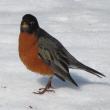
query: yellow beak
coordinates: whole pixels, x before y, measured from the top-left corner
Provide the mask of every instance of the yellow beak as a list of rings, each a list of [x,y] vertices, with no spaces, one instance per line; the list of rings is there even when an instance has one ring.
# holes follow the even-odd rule
[[[28,28],[29,27],[27,23],[25,22],[23,22],[22,27],[23,28]]]

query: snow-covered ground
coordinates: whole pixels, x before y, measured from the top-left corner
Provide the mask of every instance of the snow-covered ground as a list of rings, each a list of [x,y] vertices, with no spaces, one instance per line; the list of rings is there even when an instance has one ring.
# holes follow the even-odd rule
[[[56,110],[110,110],[110,1],[108,0],[0,0],[0,110]],[[22,16],[27,13],[30,13],[35,15],[38,19],[40,26],[45,29],[56,38],[60,40],[63,44],[70,52],[73,55],[78,59],[85,64],[98,70],[103,73],[108,77],[100,79],[84,71],[78,70],[70,70],[72,76],[80,86],[79,90],[68,83],[65,83],[54,77],[53,84],[55,89],[55,93],[46,93],[43,95],[36,95],[31,92],[38,90],[38,88],[43,87],[47,81],[47,77],[40,76],[39,74],[35,74],[27,70],[24,66],[19,59],[18,54],[18,40],[20,23]]]

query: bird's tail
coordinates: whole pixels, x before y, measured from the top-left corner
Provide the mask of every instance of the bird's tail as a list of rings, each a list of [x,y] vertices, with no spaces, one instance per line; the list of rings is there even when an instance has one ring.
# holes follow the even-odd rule
[[[105,77],[105,75],[96,70],[89,67],[85,65],[80,62],[77,62],[75,65],[78,69],[80,69],[84,70],[88,72],[101,78],[104,77]],[[73,67],[74,68],[74,64]]]

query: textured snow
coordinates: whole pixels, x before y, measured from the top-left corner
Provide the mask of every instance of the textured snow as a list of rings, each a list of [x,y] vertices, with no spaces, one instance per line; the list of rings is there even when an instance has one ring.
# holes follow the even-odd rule
[[[55,110],[53,109],[62,110],[110,110],[110,1],[108,0],[27,0],[0,0],[0,110]],[[20,60],[18,54],[18,43],[19,29],[22,16],[27,13],[30,13],[35,15],[38,19],[40,26],[50,33],[52,35],[63,43],[63,44],[70,52],[73,55],[82,62],[87,65],[98,70],[103,73],[108,77],[100,79],[84,71],[78,70],[70,70],[71,74],[79,85],[80,87],[79,89],[74,87],[69,83],[65,83],[56,78],[55,77],[53,81],[53,85],[55,89],[55,93],[46,93],[43,95],[36,95],[31,92],[36,91],[41,87],[44,87],[47,81],[48,77],[45,77],[38,74],[35,74],[27,70]]]

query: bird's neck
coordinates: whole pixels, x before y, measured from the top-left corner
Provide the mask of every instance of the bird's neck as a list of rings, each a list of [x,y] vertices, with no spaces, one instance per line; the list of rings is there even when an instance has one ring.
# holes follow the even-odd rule
[[[21,32],[19,36],[19,51],[22,52],[26,53],[27,52],[33,47],[37,46],[36,41],[37,43],[37,38],[35,34],[36,33],[30,34],[25,32]],[[33,46],[34,45],[36,46]]]

